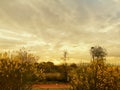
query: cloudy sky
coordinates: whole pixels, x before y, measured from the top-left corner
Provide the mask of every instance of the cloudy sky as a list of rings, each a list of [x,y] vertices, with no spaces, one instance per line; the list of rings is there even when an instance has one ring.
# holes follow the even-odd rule
[[[64,49],[65,51],[66,49],[69,53],[70,62],[74,61],[75,58],[77,62],[78,62],[82,61],[87,62],[87,58],[90,57],[89,52],[90,47],[93,46],[99,45],[107,49],[108,55],[108,57],[113,59],[115,60],[111,62],[116,62],[115,59],[120,61],[119,56],[120,58],[120,1],[118,0],[0,0],[0,49],[3,50],[10,50],[19,49],[23,47],[29,49],[38,55],[39,55],[42,60],[51,60],[57,63],[58,63],[58,59],[62,57]]]

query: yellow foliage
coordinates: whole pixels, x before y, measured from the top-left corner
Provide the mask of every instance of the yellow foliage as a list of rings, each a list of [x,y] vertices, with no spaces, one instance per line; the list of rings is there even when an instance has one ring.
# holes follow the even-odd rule
[[[26,52],[27,54],[27,58],[26,56],[25,52],[24,54],[25,51],[21,52],[23,51],[19,51],[17,52],[14,54],[15,53],[11,53],[11,57],[6,51],[5,53],[1,53],[0,56],[0,89],[3,90],[28,90],[31,88],[27,89],[29,84],[30,86],[32,83],[33,82],[31,80],[35,77],[39,76],[40,79],[43,79],[44,75],[43,77],[43,72],[41,71],[39,72],[35,66],[34,63],[35,65],[35,61],[36,59],[34,55],[30,54],[27,52]],[[26,86],[27,85],[27,88]]]
[[[73,87],[74,90],[78,90],[80,87],[80,90],[120,90],[120,66],[112,66],[108,65],[103,62],[99,61],[101,62],[92,62],[88,65],[84,66],[80,66],[75,70],[74,70],[69,73],[69,77],[71,77],[71,81],[70,82]]]

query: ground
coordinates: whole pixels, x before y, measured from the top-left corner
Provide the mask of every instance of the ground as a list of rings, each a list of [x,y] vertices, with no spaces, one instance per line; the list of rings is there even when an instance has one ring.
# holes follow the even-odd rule
[[[33,88],[33,90],[67,90],[71,87],[70,86],[69,84],[36,84],[32,86]]]

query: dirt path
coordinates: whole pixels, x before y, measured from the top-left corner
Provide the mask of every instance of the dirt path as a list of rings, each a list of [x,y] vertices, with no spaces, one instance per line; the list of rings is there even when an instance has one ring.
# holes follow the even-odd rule
[[[68,84],[36,84],[31,87],[35,88],[69,88],[71,86]]]

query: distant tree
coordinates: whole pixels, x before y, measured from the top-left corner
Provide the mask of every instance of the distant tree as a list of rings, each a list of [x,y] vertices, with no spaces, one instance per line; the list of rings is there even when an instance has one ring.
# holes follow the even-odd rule
[[[44,72],[47,73],[55,72],[55,67],[54,69],[55,66],[53,62],[43,62],[39,64],[38,68],[40,68],[44,69]]]
[[[99,60],[103,60],[106,56],[107,54],[106,49],[105,49],[100,46],[94,46],[96,47],[91,47],[90,52],[90,53],[94,62],[95,59]]]
[[[69,65],[71,66],[69,67],[76,68],[77,68],[77,65],[74,63],[73,63]]]

